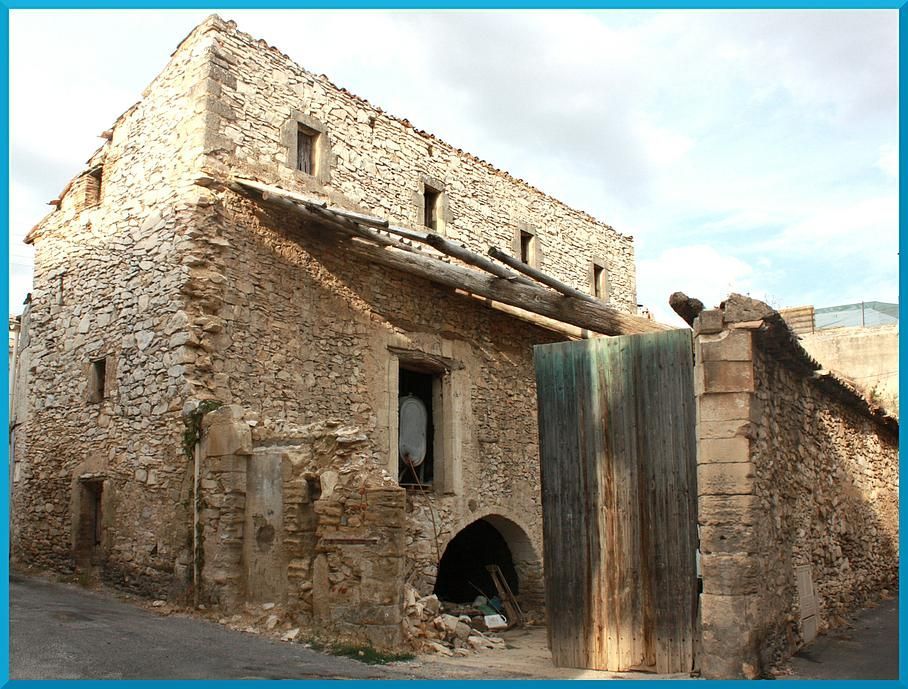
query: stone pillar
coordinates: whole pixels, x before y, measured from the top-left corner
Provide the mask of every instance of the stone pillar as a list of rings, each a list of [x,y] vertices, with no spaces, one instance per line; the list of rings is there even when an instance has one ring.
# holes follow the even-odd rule
[[[752,677],[759,666],[756,630],[759,626],[760,562],[756,536],[758,504],[755,494],[755,470],[750,454],[751,421],[758,412],[754,395],[753,346],[752,333],[745,324],[725,324],[721,310],[703,311],[694,325],[695,341],[695,387],[697,399],[698,465],[698,509],[703,592],[701,597],[702,637],[701,673],[706,678],[730,678]]]
[[[246,513],[247,467],[252,448],[250,427],[242,419],[242,408],[237,406],[224,406],[203,417],[198,489],[198,541],[195,556],[199,561],[201,600],[229,608],[245,601],[244,540]]]
[[[406,495],[404,488],[390,486],[363,486],[333,490],[315,503],[315,510],[318,516],[318,553],[313,564],[313,584],[312,597],[313,619],[322,631],[335,637],[385,650],[399,648],[403,641],[402,628],[403,590],[405,575],[405,545]]]

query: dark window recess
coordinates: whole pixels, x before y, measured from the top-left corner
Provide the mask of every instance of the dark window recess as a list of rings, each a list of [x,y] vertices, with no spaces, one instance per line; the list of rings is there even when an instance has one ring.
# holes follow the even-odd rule
[[[594,296],[606,302],[609,298],[609,290],[610,292],[608,271],[606,267],[597,263],[593,263],[593,283],[592,287]]]
[[[608,291],[607,284],[607,273],[605,268],[597,264],[594,264],[593,271],[593,288],[594,296],[600,299],[606,299]]]
[[[424,190],[424,222],[425,226],[435,231],[438,231],[438,209],[441,192],[430,187],[426,186]]]
[[[91,363],[89,374],[89,399],[93,402],[98,402],[104,399],[106,395],[106,358],[93,361]]]
[[[434,475],[434,441],[433,396],[437,375],[409,370],[402,367],[399,370],[399,403],[409,396],[416,397],[425,407],[425,425],[423,429],[404,426],[399,415],[398,424],[399,439],[398,476],[400,485],[412,487],[431,486]],[[419,435],[420,430],[424,431],[424,455],[415,457],[410,461],[402,456],[406,452],[407,444],[413,444],[415,437]]]
[[[102,195],[103,177],[103,167],[97,167],[89,173],[94,180],[94,187],[91,200],[94,205],[100,203]]]
[[[520,231],[520,260],[524,263],[530,266],[533,256],[533,248],[534,236],[528,232]]]
[[[57,304],[61,306],[64,302],[64,275],[60,274],[58,277],[58,281]]]
[[[91,527],[93,539],[93,545],[100,545],[102,541],[102,504],[101,500],[102,494],[102,487],[100,483],[92,484],[96,488],[92,492],[91,516],[92,522]]]
[[[297,149],[297,169],[307,174],[314,174],[315,166],[315,141],[317,136],[317,132],[301,125],[298,130]]]

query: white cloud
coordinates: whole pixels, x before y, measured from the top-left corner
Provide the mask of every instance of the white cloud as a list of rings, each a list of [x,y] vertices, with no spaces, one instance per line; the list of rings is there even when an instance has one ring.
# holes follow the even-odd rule
[[[876,166],[888,176],[897,180],[899,175],[898,164],[898,150],[894,144],[887,144],[880,147],[880,154]]]
[[[277,46],[306,67],[424,128],[636,237],[641,302],[663,309],[669,293],[695,279],[689,293],[722,295],[732,283],[770,291],[783,303],[800,303],[807,297],[837,302],[838,294],[896,284],[897,218],[897,11],[722,11],[478,12],[300,11],[225,11],[244,30]],[[134,102],[185,34],[207,14],[199,11],[15,11],[11,13],[11,171],[17,194],[31,198],[12,208],[11,243],[27,231],[99,143],[96,135]],[[668,281],[658,267],[684,246],[713,251],[718,261],[736,257],[722,274],[697,272],[695,256]],[[828,281],[828,266],[841,255],[843,246],[857,256],[847,280]]]
[[[752,279],[755,273],[751,265],[735,257],[721,254],[713,247],[706,245],[696,245],[665,250],[655,257],[639,261],[637,275],[638,301],[648,307],[659,321],[676,325],[684,325],[683,321],[672,311],[668,304],[669,295],[680,290],[693,298],[701,299],[707,309],[716,306],[732,292],[749,293],[753,291]]]
[[[636,134],[651,164],[656,167],[667,168],[683,158],[694,145],[694,141],[689,137],[669,129],[656,126],[644,119],[641,119],[635,123],[633,130]]]
[[[853,203],[832,203],[813,209],[811,213],[787,226],[775,237],[765,242],[757,242],[755,246],[760,251],[783,251],[789,254],[806,256],[820,254],[828,260],[846,258],[855,262],[856,269],[862,264],[877,265],[888,260],[885,254],[888,248],[895,254],[898,242],[898,196],[892,195],[862,199]]]

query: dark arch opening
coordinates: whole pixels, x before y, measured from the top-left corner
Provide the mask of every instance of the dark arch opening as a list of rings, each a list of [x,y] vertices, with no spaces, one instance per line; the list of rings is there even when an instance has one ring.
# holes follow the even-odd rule
[[[442,600],[457,603],[471,603],[479,594],[491,598],[497,595],[497,590],[486,566],[497,564],[514,595],[518,594],[519,583],[511,551],[504,537],[494,526],[484,519],[480,519],[467,526],[449,542],[439,564],[434,593]]]

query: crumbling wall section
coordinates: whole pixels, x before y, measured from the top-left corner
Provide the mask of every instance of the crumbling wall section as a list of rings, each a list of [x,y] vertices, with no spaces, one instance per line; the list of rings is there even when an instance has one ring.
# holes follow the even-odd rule
[[[898,464],[897,425],[838,382],[817,370],[819,366],[802,351],[780,317],[764,304],[733,294],[722,309],[702,312],[695,326],[697,336],[699,521],[702,570],[703,672],[707,677],[755,677],[794,651],[814,634],[814,622],[819,631],[841,623],[840,617],[862,607],[896,582],[898,562]],[[811,621],[809,590],[798,588],[796,568],[808,566],[816,592],[817,614]]]
[[[229,404],[205,415],[200,457],[199,541],[200,601],[228,611],[248,602],[273,605],[296,626],[308,628],[310,635],[333,641],[341,640],[386,649],[399,647],[402,642],[402,585],[405,561],[406,493],[373,458],[366,438],[358,429],[333,420],[301,426],[289,424],[259,426],[257,413]]]
[[[234,23],[213,19],[212,24],[215,89],[211,91],[208,144],[211,168],[217,178],[236,171],[296,191],[316,192],[359,211],[373,213],[407,227],[423,229],[423,189],[427,184],[443,192],[443,234],[483,255],[492,244],[514,254],[515,237],[521,228],[536,236],[540,267],[586,293],[591,289],[592,261],[605,262],[608,273],[610,303],[624,312],[637,313],[633,241],[607,225],[548,196],[538,190],[412,126],[408,121],[397,119],[331,83],[326,77],[308,73],[279,51],[237,30]],[[294,170],[297,123],[324,131],[317,144],[321,152],[314,175]]]

